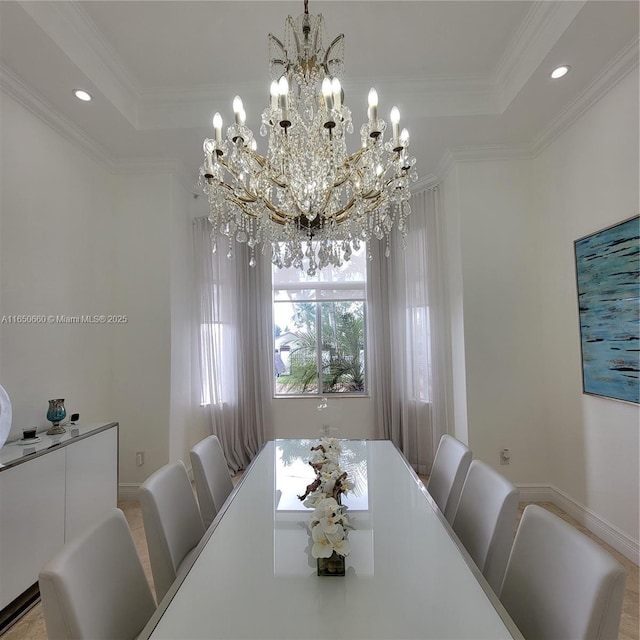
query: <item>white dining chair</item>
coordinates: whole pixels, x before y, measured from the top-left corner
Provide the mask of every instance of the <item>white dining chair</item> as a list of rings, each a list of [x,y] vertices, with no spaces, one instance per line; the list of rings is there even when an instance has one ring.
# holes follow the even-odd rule
[[[519,498],[519,490],[510,482],[487,464],[479,460],[472,460],[460,496],[460,500],[452,522],[452,528],[482,573],[493,590],[497,593],[500,588],[514,537]]]
[[[617,640],[625,588],[626,570],[614,558],[596,543],[556,515],[537,505],[530,505],[525,508],[515,538],[503,581],[500,598],[509,615],[527,640]]]
[[[461,490],[472,458],[472,453],[467,446],[452,436],[446,434],[441,437],[433,463],[431,472],[426,487],[428,491],[449,523],[451,523],[457,506]]]
[[[185,467],[181,460],[162,467],[148,478],[140,487],[139,498],[157,600],[161,601],[183,567],[187,566],[204,533],[204,527],[194,493]]]
[[[90,640],[113,639],[131,640],[137,637],[155,610],[155,602],[125,516],[119,509],[113,509],[109,514],[87,532],[71,541],[52,559],[39,572],[39,586],[48,638],[52,640],[81,639]]]
[[[211,435],[201,441],[191,449],[190,456],[198,501],[205,528],[208,528],[231,492],[233,487],[226,460],[217,436]]]

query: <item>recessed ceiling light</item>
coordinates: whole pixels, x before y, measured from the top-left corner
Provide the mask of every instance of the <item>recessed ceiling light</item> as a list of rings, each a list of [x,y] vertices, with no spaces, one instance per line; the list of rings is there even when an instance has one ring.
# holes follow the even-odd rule
[[[92,96],[87,92],[79,89],[74,91],[74,94],[79,100],[87,102],[91,100]]]
[[[567,74],[570,69],[570,65],[562,65],[553,70],[551,74],[550,74],[552,79],[557,79],[562,77]]]

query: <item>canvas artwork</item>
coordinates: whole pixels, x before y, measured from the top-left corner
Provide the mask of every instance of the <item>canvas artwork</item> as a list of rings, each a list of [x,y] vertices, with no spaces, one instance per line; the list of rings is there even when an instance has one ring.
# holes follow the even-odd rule
[[[636,403],[640,402],[640,218],[635,217],[576,241],[575,250],[582,355],[583,387],[585,393]]]

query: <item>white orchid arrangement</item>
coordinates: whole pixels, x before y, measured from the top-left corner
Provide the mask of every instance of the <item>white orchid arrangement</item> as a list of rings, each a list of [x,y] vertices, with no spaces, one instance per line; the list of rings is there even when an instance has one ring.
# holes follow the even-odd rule
[[[314,558],[329,558],[335,552],[342,556],[349,555],[348,531],[352,528],[346,515],[347,507],[341,504],[341,496],[354,487],[349,481],[346,473],[340,469],[339,460],[342,449],[337,438],[322,438],[317,446],[311,448],[312,454],[309,463],[317,474],[314,482],[308,485],[304,494],[298,497],[306,507],[314,509],[310,519],[310,529],[313,542],[311,553]]]

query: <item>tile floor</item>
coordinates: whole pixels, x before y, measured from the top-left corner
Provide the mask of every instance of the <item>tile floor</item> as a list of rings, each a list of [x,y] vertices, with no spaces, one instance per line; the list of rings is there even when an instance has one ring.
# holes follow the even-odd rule
[[[538,503],[564,519],[600,544],[625,566],[628,572],[621,624],[618,640],[640,640],[639,619],[639,570],[637,566],[598,538],[576,521],[554,505],[550,503]],[[3,640],[46,640],[47,636],[41,605],[38,603],[2,636]],[[125,501],[118,504],[123,511],[131,528],[146,573],[153,590],[153,585],[141,513],[137,502]],[[522,503],[520,507],[520,516],[526,504]]]

